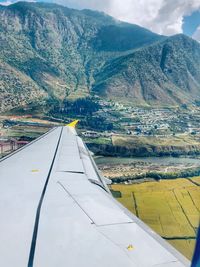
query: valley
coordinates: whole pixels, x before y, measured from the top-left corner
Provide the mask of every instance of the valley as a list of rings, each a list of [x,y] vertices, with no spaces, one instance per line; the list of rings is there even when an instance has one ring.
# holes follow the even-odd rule
[[[168,36],[160,35],[137,25],[120,21],[102,12],[87,10],[78,10],[51,3],[29,2],[19,2],[6,6],[0,4],[0,159],[26,145],[54,127],[67,124],[76,119],[80,120],[76,130],[91,152],[98,167],[104,176],[111,180],[110,190],[116,199],[188,258],[192,258],[200,212],[200,62],[200,43],[183,34]]]
[[[177,126],[172,131],[164,132],[159,129],[155,129],[154,125],[159,123],[158,116],[160,111],[148,109],[149,117],[144,109],[138,108],[146,115],[137,115],[137,121],[143,121],[139,127],[143,127],[146,118],[147,125],[151,123],[154,131],[149,133],[134,131],[132,127],[130,132],[130,121],[124,122],[123,117],[114,117],[115,113],[124,114],[124,111],[121,106],[115,105],[110,110],[110,116],[107,109],[103,112],[99,109],[95,111],[96,105],[88,116],[94,120],[86,120],[85,115],[88,111],[84,108],[87,102],[80,108],[84,115],[81,116],[79,107],[72,106],[59,114],[56,109],[47,115],[41,115],[40,110],[35,111],[35,115],[25,114],[27,110],[19,110],[19,115],[7,114],[0,116],[1,150],[1,157],[6,155],[38,137],[53,127],[65,124],[77,117],[83,120],[79,125],[77,130],[86,142],[89,148],[93,148],[94,158],[100,170],[104,176],[112,180],[111,190],[114,196],[120,202],[187,257],[191,259],[195,242],[195,235],[198,224],[199,214],[200,191],[199,186],[200,182],[199,178],[200,172],[200,159],[199,152],[200,140],[198,124],[198,107],[192,109],[187,112],[183,109],[183,114],[180,113],[176,120],[174,115],[172,122]],[[103,125],[96,124],[96,118],[99,114],[100,110],[101,114],[107,114]],[[181,116],[190,116],[195,113],[194,119],[183,124],[179,121]],[[174,109],[168,109],[169,118],[163,116],[170,126],[170,119],[173,114]],[[121,148],[111,150],[108,146],[116,146]],[[149,149],[152,145],[157,148],[157,152]],[[112,131],[106,127],[111,127],[112,122]],[[133,114],[129,111],[130,118]],[[166,150],[161,150],[163,145]],[[126,118],[129,112],[125,112]],[[174,134],[175,129],[179,129]],[[144,151],[144,147],[149,148]],[[171,156],[176,154],[176,158]]]

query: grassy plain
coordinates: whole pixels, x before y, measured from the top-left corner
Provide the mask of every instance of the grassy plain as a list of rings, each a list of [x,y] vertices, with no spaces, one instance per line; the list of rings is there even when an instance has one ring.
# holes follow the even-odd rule
[[[121,203],[159,234],[169,242],[188,258],[191,259],[194,250],[196,231],[199,225],[200,205],[200,187],[192,182],[188,179],[184,179],[171,180],[162,180],[159,182],[144,182],[146,183],[128,185],[122,184],[115,184],[111,186],[112,190],[121,192],[121,198],[117,198]],[[200,177],[194,178],[195,182],[200,181]]]
[[[161,146],[161,147],[165,146],[169,147],[173,146],[178,147],[184,147],[190,145],[200,145],[200,142],[199,137],[195,137],[187,134],[181,134],[181,135],[162,136],[128,136],[130,137],[125,136],[113,135],[112,137],[112,141],[113,145],[118,146],[126,146],[130,148],[137,146],[145,145],[148,146]]]
[[[56,126],[59,124],[43,119],[33,118],[29,115],[25,116],[2,115],[1,117],[0,115],[0,134],[2,137],[9,138],[13,138],[20,139],[18,138],[27,139],[34,139],[40,136],[46,132],[54,126]],[[5,123],[5,121],[9,121],[10,124],[13,123],[13,125],[8,127],[1,127],[1,124]]]

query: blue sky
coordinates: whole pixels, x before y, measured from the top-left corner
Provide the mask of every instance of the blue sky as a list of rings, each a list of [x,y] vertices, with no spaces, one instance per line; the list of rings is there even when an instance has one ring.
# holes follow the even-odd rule
[[[184,33],[190,36],[192,36],[195,32],[200,24],[200,11],[196,11],[191,14],[192,15],[186,16],[184,17],[183,30]]]
[[[171,35],[179,33],[184,33],[200,41],[200,0],[122,0],[55,0],[43,0],[49,2],[53,2],[64,5],[70,7],[82,9],[87,8],[103,11],[118,19],[132,23],[134,23],[147,28],[157,33],[167,35]],[[12,2],[18,0],[0,0],[1,3],[5,4],[9,4]]]

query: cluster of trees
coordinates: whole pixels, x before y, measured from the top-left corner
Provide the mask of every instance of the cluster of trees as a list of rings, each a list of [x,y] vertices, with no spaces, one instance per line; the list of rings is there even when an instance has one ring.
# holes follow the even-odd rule
[[[55,99],[50,99],[48,103],[50,111],[49,110],[49,115],[53,117],[62,118],[60,119],[66,120],[69,118],[79,118],[80,120],[80,125],[84,128],[92,130],[102,131],[111,130],[113,129],[113,123],[110,122],[106,120],[106,118],[96,115],[98,114],[93,114],[98,111],[101,107],[100,105],[91,98],[87,97],[88,98],[84,98],[73,100],[65,100],[61,102]]]
[[[158,181],[162,179],[170,179],[183,178],[187,178],[196,176],[200,176],[200,167],[195,168],[187,169],[186,170],[175,172],[166,172],[168,173],[160,172],[147,172],[147,173],[129,176],[125,176],[112,179],[112,181],[116,183],[120,183],[125,181],[132,180],[148,178],[150,178],[154,179]]]
[[[80,121],[80,125],[84,128],[95,130],[106,131],[111,131],[113,128],[113,123],[107,121],[106,118],[98,116],[88,116],[84,118],[85,119]]]
[[[92,100],[90,97],[86,98],[77,99],[73,101],[68,100],[64,100],[63,102],[54,101],[54,102],[51,101],[52,106],[50,112],[53,114],[59,114],[69,116],[86,116],[90,115],[91,116],[92,114],[100,109],[100,105]]]
[[[104,144],[99,144],[95,146],[90,149],[93,149],[97,155],[109,156],[130,157],[136,157],[134,156],[141,157],[147,157],[154,156],[161,157],[166,156],[179,157],[185,155],[191,155],[195,156],[200,154],[200,147],[196,146],[191,147],[191,150],[187,150],[189,149],[183,147],[182,149],[170,147],[166,146],[167,147],[156,147],[150,146],[145,144],[140,146],[136,144],[135,143],[135,147],[129,147],[121,145],[121,146],[114,145],[110,144],[105,146]],[[116,126],[114,125],[115,130]]]
[[[68,114],[83,115],[83,116],[88,115],[92,115],[92,114],[100,109],[100,105],[92,100],[91,98],[81,98],[83,99],[78,99],[74,101],[72,101],[64,100],[63,105],[64,105],[63,110],[63,112]]]

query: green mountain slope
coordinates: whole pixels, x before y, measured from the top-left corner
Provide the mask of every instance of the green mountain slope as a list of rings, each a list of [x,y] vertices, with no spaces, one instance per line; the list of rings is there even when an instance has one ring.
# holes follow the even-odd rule
[[[0,110],[7,110],[11,109],[16,106],[21,105],[26,105],[33,101],[39,101],[44,98],[46,97],[46,93],[38,87],[36,83],[29,77],[23,73],[19,71],[7,64],[0,61],[0,77],[1,75],[0,84]]]
[[[200,46],[198,43],[183,35],[176,35],[158,43],[152,45],[146,48],[138,50],[126,56],[123,56],[108,63],[95,77],[96,82],[94,85],[93,90],[104,96],[111,98],[118,98],[141,103],[171,105],[181,104],[194,101],[200,98]]]
[[[61,99],[83,97],[94,92],[106,97],[117,98],[123,96],[124,100],[128,99],[139,104],[157,102],[162,105],[166,103],[175,104],[186,101],[192,101],[195,96],[199,97],[199,44],[184,36],[168,38],[158,35],[138,26],[118,21],[104,13],[88,10],[74,10],[54,4],[19,2],[6,7],[0,5],[0,61],[3,67],[0,73],[0,98],[13,99],[7,104],[6,100],[0,107],[1,111],[29,103],[35,99],[45,99],[51,97]],[[12,77],[17,77],[18,81],[17,86]],[[4,81],[4,70],[8,70]]]

